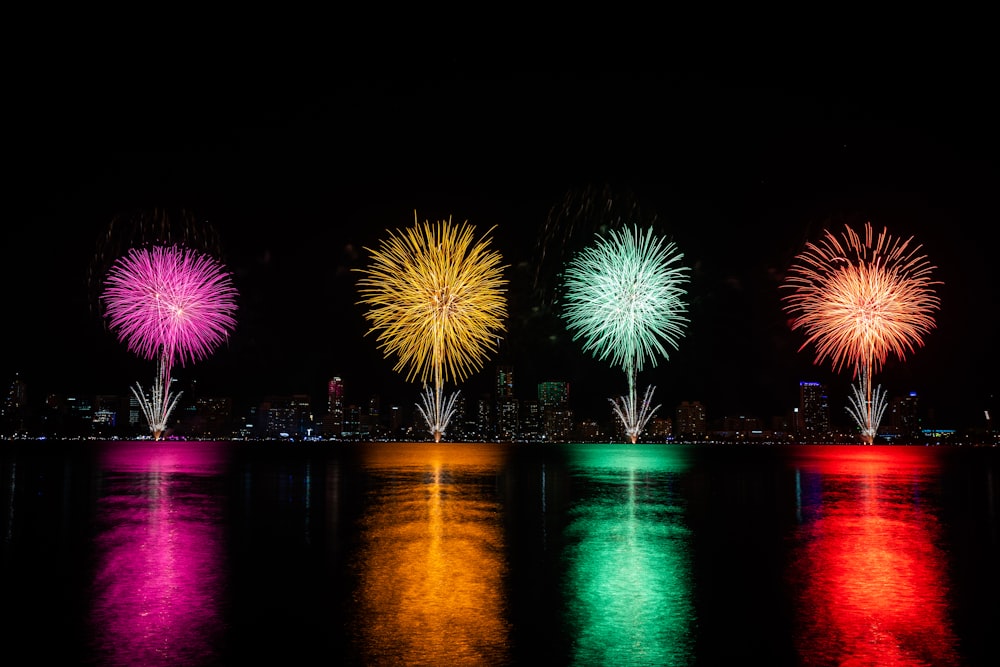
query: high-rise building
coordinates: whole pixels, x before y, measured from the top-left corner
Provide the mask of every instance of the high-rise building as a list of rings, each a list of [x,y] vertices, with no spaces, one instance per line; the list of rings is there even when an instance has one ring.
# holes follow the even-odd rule
[[[545,440],[553,442],[563,442],[570,438],[572,431],[572,413],[569,406],[569,383],[561,381],[547,381],[538,384],[538,398],[542,413],[543,429]]]
[[[542,404],[537,400],[527,400],[522,403],[520,425],[521,432],[520,436],[521,440],[528,442],[540,442],[544,440],[544,422]]]
[[[4,428],[11,431],[18,431],[24,428],[27,405],[27,385],[16,374],[1,405],[0,403],[0,412]]]
[[[514,398],[514,378],[513,367],[509,366],[497,366],[496,371],[496,388],[495,395],[497,400],[510,398]]]
[[[796,428],[799,438],[807,441],[818,442],[827,441],[831,435],[831,426],[829,400],[826,387],[822,383],[801,381],[799,385],[799,405]]]
[[[914,440],[918,439],[921,431],[921,427],[918,412],[918,396],[916,392],[911,392],[905,397],[894,397],[891,402],[889,425],[891,432],[903,440]]]
[[[599,440],[602,436],[600,425],[596,420],[590,419],[584,419],[578,424],[577,431],[577,435],[582,442],[593,442]]]
[[[128,423],[131,429],[133,430],[141,428],[146,425],[143,423],[144,417],[138,396],[133,391],[128,398]]]
[[[293,395],[291,396],[268,396],[260,405],[257,416],[260,424],[259,432],[266,438],[297,438],[309,435],[312,428],[312,416],[308,395]]]
[[[190,423],[186,424],[186,431],[200,436],[217,437],[230,434],[232,430],[232,399],[228,397],[200,396],[195,401],[195,414]]]
[[[119,417],[123,402],[122,396],[116,395],[96,395],[94,398],[91,420],[93,432],[98,435],[108,435],[112,433],[118,425]]]
[[[340,438],[344,430],[344,383],[340,377],[335,376],[328,381],[327,390],[327,414],[322,417],[322,430],[325,437]]]
[[[92,397],[84,395],[78,396],[66,396],[66,402],[69,426],[72,432],[83,435],[90,435],[93,411],[93,402]]]
[[[512,366],[497,366],[496,371],[496,436],[498,441],[505,442],[511,442],[517,440],[519,436],[519,408],[517,400],[514,396],[514,375]]]
[[[12,382],[8,390],[2,409],[5,416],[22,413],[26,405],[27,397],[27,384],[21,380],[17,374],[15,378]]]
[[[680,405],[676,408],[674,429],[678,440],[704,440],[707,434],[707,422],[706,411],[703,405],[697,401],[682,401]]]
[[[380,411],[380,399],[378,395],[374,395],[369,398],[367,409],[360,415],[359,426],[359,438],[363,440],[377,439],[382,435]]]
[[[538,384],[538,399],[543,406],[548,405],[556,405],[568,403],[569,398],[569,383],[558,381],[546,381]]]
[[[344,411],[344,420],[342,437],[347,440],[359,440],[361,437],[360,425],[361,427],[361,409],[359,405],[351,404],[346,407]]]
[[[400,406],[396,405],[392,405],[389,409],[389,437],[395,439],[402,436],[405,425],[404,413]]]
[[[668,418],[663,418],[655,416],[649,421],[649,436],[658,441],[667,441],[672,435],[672,420]]]
[[[485,395],[478,400],[476,410],[476,420],[479,437],[482,441],[486,441],[493,437],[494,433],[494,412],[488,395]]]
[[[505,398],[498,401],[497,408],[497,440],[501,442],[512,442],[518,439],[520,434],[519,421],[519,404],[517,398]]]

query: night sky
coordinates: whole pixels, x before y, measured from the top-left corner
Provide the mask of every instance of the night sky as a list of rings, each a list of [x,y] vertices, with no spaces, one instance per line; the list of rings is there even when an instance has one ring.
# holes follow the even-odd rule
[[[527,400],[540,380],[568,380],[578,416],[608,417],[607,398],[625,391],[625,374],[583,354],[547,306],[561,257],[586,243],[604,214],[653,224],[676,243],[691,271],[688,331],[678,350],[639,377],[670,411],[680,400],[700,400],[711,418],[742,414],[768,419],[795,406],[800,379],[830,385],[835,411],[846,405],[849,375],[813,365],[813,349],[798,351],[803,335],[789,330],[777,287],[804,242],[866,222],[921,243],[942,282],[937,327],[903,363],[893,358],[877,379],[893,396],[916,390],[941,427],[980,425],[997,377],[997,272],[993,260],[999,178],[994,75],[983,64],[928,59],[860,66],[834,63],[792,70],[742,62],[725,69],[527,71],[472,67],[460,59],[444,58],[423,66],[364,75],[334,70],[317,82],[275,74],[231,76],[220,69],[127,68],[94,73],[79,65],[47,79],[19,78],[8,161],[16,173],[6,178],[8,216],[3,228],[3,283],[8,301],[0,376],[6,383],[18,373],[32,393],[122,393],[137,380],[149,385],[156,365],[136,358],[107,330],[94,306],[87,272],[123,219],[156,209],[217,232],[221,254],[240,292],[238,325],[229,342],[207,359],[175,371],[182,384],[196,378],[203,394],[228,394],[249,405],[269,394],[309,393],[319,401],[329,376],[344,378],[350,402],[363,402],[375,391],[387,402],[413,404],[417,394],[368,336],[351,269],[362,267],[387,230],[447,217],[489,230],[508,267],[510,324],[496,356],[462,386],[466,396],[488,391],[496,363],[514,365],[518,397]]]

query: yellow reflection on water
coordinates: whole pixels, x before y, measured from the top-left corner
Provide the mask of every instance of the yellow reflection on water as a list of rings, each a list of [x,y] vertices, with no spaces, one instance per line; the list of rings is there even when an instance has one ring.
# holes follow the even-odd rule
[[[367,473],[377,478],[363,521],[362,545],[357,563],[358,578],[355,633],[365,664],[503,664],[508,662],[508,625],[504,587],[506,569],[500,509],[496,496],[495,478],[502,462],[502,450],[493,446],[424,444],[373,446],[364,459]]]

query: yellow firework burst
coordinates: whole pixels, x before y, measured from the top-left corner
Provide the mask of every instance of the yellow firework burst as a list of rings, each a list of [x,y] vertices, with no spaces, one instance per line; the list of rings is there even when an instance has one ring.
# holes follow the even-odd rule
[[[355,269],[366,274],[358,283],[362,304],[370,307],[365,316],[372,326],[367,333],[378,332],[379,347],[387,357],[397,356],[396,371],[407,369],[407,381],[418,378],[425,383],[431,378],[437,386],[448,380],[459,382],[480,369],[490,353],[495,351],[499,333],[503,330],[506,313],[505,284],[501,254],[489,249],[488,233],[476,240],[474,227],[467,223],[453,225],[451,220],[419,223],[415,211],[413,227],[392,233],[380,242],[379,250],[366,249],[372,256],[368,269]]]

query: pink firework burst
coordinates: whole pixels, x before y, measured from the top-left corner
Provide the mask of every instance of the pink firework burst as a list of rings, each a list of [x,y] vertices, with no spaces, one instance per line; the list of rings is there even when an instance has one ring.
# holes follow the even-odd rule
[[[131,351],[146,359],[160,358],[168,369],[177,360],[183,365],[206,357],[227,338],[235,323],[237,291],[223,265],[209,255],[178,246],[154,246],[146,248],[134,248],[114,263],[108,273],[102,298],[107,305],[106,312],[110,327]]]

